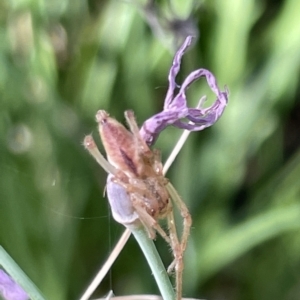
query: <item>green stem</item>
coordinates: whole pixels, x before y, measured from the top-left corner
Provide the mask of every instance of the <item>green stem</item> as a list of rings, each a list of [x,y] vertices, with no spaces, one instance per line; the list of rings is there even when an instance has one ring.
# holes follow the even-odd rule
[[[0,246],[0,264],[8,274],[12,277],[15,282],[21,286],[30,297],[30,299],[35,300],[43,300],[45,299],[42,295],[41,293],[35,285],[23,271],[12,258],[4,249],[4,248]]]
[[[136,239],[144,254],[147,260],[158,286],[162,296],[164,300],[175,300],[176,296],[165,268],[163,264],[155,246],[152,239],[149,238],[148,234],[142,226],[134,229],[131,228],[132,233]]]

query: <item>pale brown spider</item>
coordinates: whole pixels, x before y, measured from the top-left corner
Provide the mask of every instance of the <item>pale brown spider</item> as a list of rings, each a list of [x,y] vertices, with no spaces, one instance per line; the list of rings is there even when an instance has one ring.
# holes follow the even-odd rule
[[[107,182],[107,192],[113,215],[116,221],[131,229],[134,226],[138,226],[142,223],[148,233],[150,238],[154,240],[156,231],[165,239],[170,246],[174,256],[174,260],[168,268],[168,273],[175,269],[177,299],[181,300],[182,288],[183,254],[186,248],[188,238],[192,221],[188,210],[185,204],[169,181],[164,176],[159,150],[151,150],[141,137],[132,111],[126,111],[125,115],[130,131],[117,121],[109,116],[103,109],[97,112],[96,119],[98,123],[100,136],[103,144],[106,151],[108,163],[104,158],[98,149],[91,135],[86,136],[84,142],[84,146],[97,161],[109,174]],[[180,242],[177,234],[171,198],[179,210],[183,219],[183,230]],[[158,219],[167,219],[168,227],[168,233],[159,225]]]

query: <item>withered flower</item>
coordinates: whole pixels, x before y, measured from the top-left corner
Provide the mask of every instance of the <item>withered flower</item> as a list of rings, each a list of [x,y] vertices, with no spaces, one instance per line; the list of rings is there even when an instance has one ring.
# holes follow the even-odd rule
[[[220,118],[228,102],[228,98],[229,92],[227,88],[222,92],[219,88],[216,79],[212,73],[205,69],[198,69],[189,74],[179,89],[178,93],[175,96],[175,89],[177,86],[175,79],[180,69],[181,59],[187,48],[191,45],[192,37],[189,35],[174,57],[173,62],[168,76],[169,86],[164,103],[163,111],[151,117],[145,121],[140,130],[141,135],[148,145],[152,145],[156,140],[161,131],[170,125],[191,131],[199,131],[211,126]],[[186,91],[189,86],[200,77],[206,77],[207,82],[211,90],[216,94],[217,98],[213,104],[209,107],[205,108],[202,107],[203,101],[206,97],[201,97],[198,108],[189,108],[187,105]]]

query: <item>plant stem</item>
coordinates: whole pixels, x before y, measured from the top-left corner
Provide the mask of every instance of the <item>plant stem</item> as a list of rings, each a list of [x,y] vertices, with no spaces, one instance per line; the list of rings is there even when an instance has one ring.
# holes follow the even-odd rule
[[[132,233],[136,239],[144,254],[147,260],[153,274],[162,296],[164,300],[175,300],[176,296],[165,268],[163,264],[155,246],[152,239],[150,239],[146,231],[143,226],[137,228],[131,229]]]
[[[4,248],[0,246],[0,264],[4,269],[12,278],[16,283],[22,287],[32,300],[42,300],[46,299],[44,297],[35,285],[24,272],[4,249]]]

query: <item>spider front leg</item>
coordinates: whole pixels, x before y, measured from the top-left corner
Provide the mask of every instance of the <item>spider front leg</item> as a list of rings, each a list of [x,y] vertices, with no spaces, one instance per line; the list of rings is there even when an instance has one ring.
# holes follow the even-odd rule
[[[116,177],[121,182],[125,183],[128,179],[126,175],[121,171],[112,166],[103,156],[100,152],[92,136],[88,134],[85,138],[83,143],[85,147],[103,169],[108,173],[109,173],[107,181],[107,188],[106,188],[113,216],[116,221],[126,226],[129,224],[135,224],[139,221],[139,217],[134,208],[131,202],[131,200],[126,191],[121,185],[114,183]]]
[[[94,158],[101,167],[109,174],[113,174],[113,175],[117,173],[117,169],[110,164],[104,157],[100,152],[92,136],[91,135],[87,135],[84,139],[83,144],[84,146]]]

